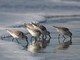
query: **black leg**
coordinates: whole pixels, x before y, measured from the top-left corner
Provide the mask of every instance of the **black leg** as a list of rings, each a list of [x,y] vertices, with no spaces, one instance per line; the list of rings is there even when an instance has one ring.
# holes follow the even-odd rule
[[[29,43],[27,39],[26,40],[27,43],[25,47],[27,48]]]
[[[49,39],[48,40],[52,39],[51,38],[50,33],[51,32],[47,31],[46,40],[48,35]]]
[[[47,39],[47,35],[44,35],[44,39]]]
[[[58,36],[58,41],[60,45],[60,33]]]
[[[35,36],[35,44],[37,40],[37,39]]]
[[[43,39],[42,38],[41,34],[39,37],[39,40]]]
[[[43,40],[44,39],[44,35],[43,34],[41,39]]]
[[[72,43],[72,36],[70,36],[70,46]]]
[[[52,38],[50,38],[46,41],[48,41],[48,43],[50,43],[50,39]]]
[[[39,40],[41,40],[40,36],[39,35]]]
[[[65,39],[66,39],[64,35],[63,36],[64,40],[63,41],[64,44]]]
[[[32,43],[33,36],[32,35],[30,42]]]
[[[49,39],[51,39],[50,33],[48,36],[49,36]]]
[[[17,43],[19,44],[21,43],[17,40],[19,39],[16,39]]]
[[[14,39],[15,38],[12,38],[12,42]]]
[[[50,43],[50,41],[51,37],[49,33],[48,37],[49,35],[48,43]]]

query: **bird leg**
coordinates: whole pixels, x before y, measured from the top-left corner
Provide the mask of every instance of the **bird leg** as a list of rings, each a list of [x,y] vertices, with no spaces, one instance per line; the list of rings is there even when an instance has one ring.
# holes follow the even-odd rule
[[[50,42],[51,37],[47,40],[48,42],[49,44]]]
[[[48,34],[49,38],[47,41],[48,41],[49,44],[50,42],[51,36],[49,35],[51,34]]]
[[[72,36],[70,36],[70,42],[72,45]]]
[[[49,38],[50,40],[51,38],[49,30],[47,36],[48,34]]]
[[[32,39],[33,37],[32,35],[30,42],[32,43]]]
[[[28,40],[27,36],[25,36],[26,41],[27,43],[25,47],[27,48],[29,43]]]
[[[18,40],[16,38],[17,43],[20,44]],[[13,37],[12,42],[14,39]]]
[[[41,40],[40,36],[39,35],[39,40]]]
[[[63,39],[64,37],[63,44],[66,38],[63,34]]]
[[[37,40],[37,39],[35,36],[35,44]]]
[[[16,39],[17,43],[19,44],[21,43],[17,40],[19,39]]]
[[[60,33],[58,36],[58,41],[60,45],[60,39],[59,41],[60,37]]]
[[[15,38],[12,38],[12,42],[14,39]]]
[[[42,41],[44,39],[44,35],[42,33],[42,39],[41,37]]]
[[[32,36],[31,39],[31,45],[32,43],[32,38],[34,38],[36,43],[37,39],[37,38]]]
[[[43,37],[43,39],[47,40],[45,39],[47,39],[47,35],[44,34]]]
[[[51,32],[47,31],[44,39],[47,39],[47,35],[48,36],[50,40],[51,38],[50,33]]]
[[[50,33],[48,36],[49,36],[49,39],[51,39]]]

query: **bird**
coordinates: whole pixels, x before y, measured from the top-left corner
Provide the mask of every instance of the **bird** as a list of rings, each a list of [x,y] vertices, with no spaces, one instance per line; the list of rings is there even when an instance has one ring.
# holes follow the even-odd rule
[[[58,33],[59,31],[58,40],[58,41],[60,45],[60,41],[59,38],[60,40],[60,35],[62,35],[64,39],[63,42],[65,41],[66,37],[66,36],[70,37],[70,41],[72,41],[72,32],[70,32],[70,31],[67,27],[63,27],[53,26],[57,31]]]
[[[33,27],[32,24],[26,24],[25,27],[32,36],[31,38],[31,42],[32,42],[32,38],[36,39],[35,40],[35,43],[38,39],[39,37],[40,39],[41,32]]]
[[[28,37],[21,31],[13,29],[10,30],[8,29],[5,30],[13,37],[12,42],[15,38],[18,44],[19,43],[18,39],[25,39],[27,43],[26,48],[28,45]]]
[[[48,35],[49,37],[50,38],[51,38],[50,33],[51,32],[47,31],[46,27],[38,23],[32,23],[33,27],[36,29],[40,30],[42,37],[42,39],[46,39]]]
[[[41,49],[46,48],[49,43],[49,40],[37,40],[35,43],[34,39],[28,47],[27,50],[33,53],[38,52],[40,52]]]
[[[70,40],[67,41],[63,43],[60,43],[59,47],[57,48],[61,50],[69,48],[70,45],[72,45],[72,41]]]

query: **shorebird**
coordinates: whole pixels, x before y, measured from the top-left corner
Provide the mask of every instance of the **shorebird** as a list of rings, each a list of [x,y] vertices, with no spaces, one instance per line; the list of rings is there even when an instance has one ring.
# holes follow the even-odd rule
[[[12,30],[6,29],[9,34],[13,37],[12,42],[15,38],[18,44],[19,43],[18,39],[25,39],[27,43],[26,48],[28,45],[28,40],[26,39],[28,39],[26,35],[22,32],[18,30],[13,30],[15,29]]]
[[[65,41],[66,37],[66,36],[70,37],[70,41],[72,41],[72,34],[69,29],[65,27],[61,27],[53,26],[59,33],[58,38],[59,44],[60,42],[59,38],[60,40],[60,35],[62,35],[64,39],[63,42]]]
[[[37,23],[32,23],[33,27],[38,30],[40,30],[42,37],[42,39],[46,39],[47,37],[48,35],[50,40],[50,37],[51,39],[50,33],[51,32],[47,31],[46,27]]]
[[[26,24],[25,27],[32,36],[31,38],[31,42],[32,42],[32,38],[35,38],[35,43],[39,37],[40,39],[41,32],[33,27],[32,24]]]

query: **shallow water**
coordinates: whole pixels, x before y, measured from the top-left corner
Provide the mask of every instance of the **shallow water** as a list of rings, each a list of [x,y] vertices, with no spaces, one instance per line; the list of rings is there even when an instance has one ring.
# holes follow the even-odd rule
[[[13,43],[11,40],[13,38],[5,38],[2,40],[0,40],[0,59],[3,60],[19,60],[17,59],[22,60],[54,60],[52,59],[57,60],[80,60],[80,56],[79,58],[80,52],[79,54],[80,48],[80,30],[79,32],[80,28],[80,18],[79,16],[71,17],[61,17],[47,18],[44,16],[52,15],[56,16],[57,15],[69,15],[67,14],[71,15],[75,15],[76,13],[76,15],[80,13],[80,6],[79,2],[72,2],[64,1],[64,2],[59,0],[55,1],[56,0],[49,0],[51,1],[46,0],[40,1],[42,0],[34,0],[36,1],[30,0],[22,0],[24,1],[20,0],[18,3],[18,0],[14,1],[10,0],[11,1],[7,0],[8,1],[4,0],[0,0],[1,1],[0,8],[0,36],[7,36],[9,35],[6,31],[5,29],[15,29],[20,30],[24,32],[25,33],[28,31],[23,28],[17,26],[19,26],[26,22],[27,23],[35,22],[39,22],[45,26],[46,26],[47,30],[50,31],[51,35],[51,41],[49,45],[44,49],[42,49],[40,53],[34,53],[34,54],[30,52],[28,52],[26,48],[25,50],[22,46],[25,46],[25,41],[21,40],[18,41],[22,43],[21,44],[17,44],[15,40],[14,41]],[[58,35],[57,31],[52,27],[53,25],[57,26],[61,26],[68,27],[72,33],[73,34],[73,38],[72,39],[73,43],[68,49],[64,50],[59,50],[57,49],[59,45],[58,44],[58,38],[57,40]],[[30,39],[31,35],[27,35],[30,41]],[[62,39],[61,37],[61,41],[62,43]],[[68,40],[67,38],[66,40]],[[28,2],[25,2],[26,1]],[[15,28],[14,27],[15,25]]]

